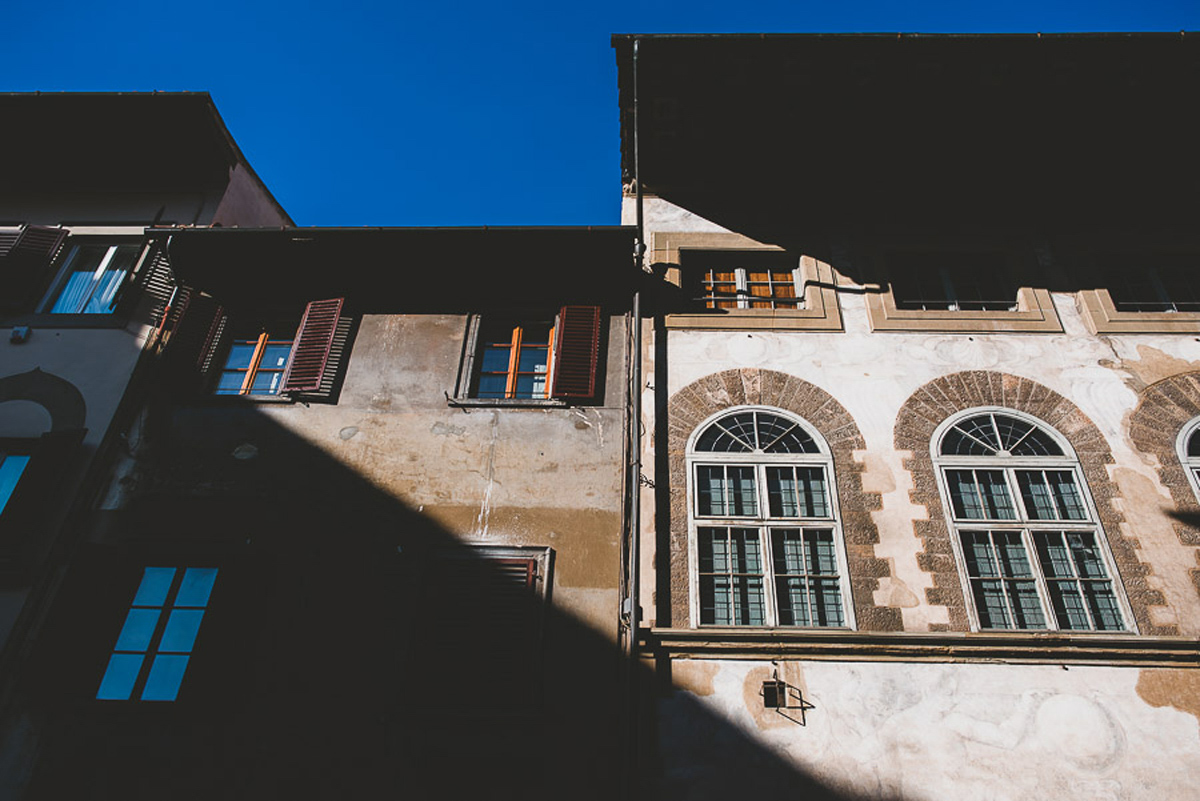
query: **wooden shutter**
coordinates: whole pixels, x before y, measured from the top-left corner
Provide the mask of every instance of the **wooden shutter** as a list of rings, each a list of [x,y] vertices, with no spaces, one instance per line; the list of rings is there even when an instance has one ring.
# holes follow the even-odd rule
[[[20,235],[20,231],[0,231],[0,260],[5,259]]]
[[[49,269],[67,237],[67,231],[61,228],[28,225],[12,243],[4,257],[5,289],[0,295],[5,308],[20,311],[30,310],[36,300],[33,296],[35,291],[42,290],[49,279]]]
[[[176,382],[184,389],[197,390],[201,388],[213,368],[226,323],[226,318],[223,307],[210,297],[185,287],[177,298],[178,315],[173,317],[165,352],[166,367]]]
[[[320,389],[337,330],[344,299],[337,298],[312,302],[308,304],[296,335],[295,343],[282,384],[281,392],[298,392],[315,391]]]
[[[40,439],[30,441],[26,452],[30,458],[0,516],[0,574],[12,575],[24,571],[33,556],[48,547],[48,538],[53,534],[54,522],[63,508],[71,504],[67,479],[72,458],[78,451],[86,431],[82,429],[46,432]],[[10,453],[17,455],[21,449],[13,448]]]
[[[555,398],[590,398],[595,395],[600,336],[600,308],[596,306],[563,306],[557,318],[554,352],[553,383],[551,396]]]
[[[173,294],[176,290],[177,285],[164,249],[156,246],[152,253],[148,255],[136,280],[136,285],[139,290],[150,302],[148,321],[151,325],[157,327],[163,322],[163,316],[167,311]]]

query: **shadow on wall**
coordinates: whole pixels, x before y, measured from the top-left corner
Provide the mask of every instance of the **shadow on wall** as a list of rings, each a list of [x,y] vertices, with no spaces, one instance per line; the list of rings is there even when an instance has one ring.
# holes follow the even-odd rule
[[[93,799],[494,798],[726,798],[730,794],[852,801],[790,765],[698,699],[640,668],[632,678],[644,698],[639,776],[623,776],[629,729],[622,657],[613,641],[554,606],[552,568],[545,561],[527,569],[512,552],[481,561],[479,551],[253,408],[177,408],[153,403],[139,460],[142,490],[123,512],[98,514],[65,574],[60,593],[21,676],[19,697],[6,722],[9,745],[30,754],[25,799]],[[217,575],[176,702],[96,700],[95,695],[147,566],[217,568]],[[655,738],[671,738],[684,725],[686,755],[668,743],[672,772],[661,773]],[[170,649],[162,642],[123,646],[151,658]],[[663,700],[671,718],[656,731],[652,708]],[[144,670],[131,696],[147,691]]]

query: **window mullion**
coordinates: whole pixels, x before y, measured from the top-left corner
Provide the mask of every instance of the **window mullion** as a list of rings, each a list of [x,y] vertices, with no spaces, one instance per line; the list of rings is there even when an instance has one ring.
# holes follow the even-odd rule
[[[762,556],[763,571],[762,576],[764,597],[765,626],[778,626],[777,594],[776,590],[772,546],[773,532],[769,525],[763,525],[759,527],[760,549]]]
[[[739,267],[734,269],[735,279],[735,289],[737,297],[738,309],[744,309],[749,308],[749,302],[748,298],[749,294],[747,272],[746,268]]]
[[[507,371],[506,380],[505,398],[514,398],[516,393],[517,375],[518,368],[520,361],[520,353],[522,329],[519,325],[513,327],[512,337],[510,341],[510,357]]]
[[[256,341],[255,348],[250,358],[239,394],[245,395],[250,393],[253,386],[268,339],[268,335],[265,331],[260,333]]]
[[[1054,609],[1045,570],[1041,563],[1041,559],[1033,529],[1027,527],[1022,532],[1022,540],[1027,550],[1027,555],[1034,577],[1035,584],[1037,588],[1045,622],[1048,629],[1056,630],[1060,629]],[[1066,539],[1064,534],[1063,541],[1066,546]]]

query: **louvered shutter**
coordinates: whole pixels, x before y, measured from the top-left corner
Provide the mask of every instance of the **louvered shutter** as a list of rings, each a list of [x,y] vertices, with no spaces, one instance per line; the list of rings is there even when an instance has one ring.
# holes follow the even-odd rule
[[[555,352],[551,396],[555,398],[590,398],[595,395],[600,336],[600,308],[596,306],[565,306],[560,309],[556,325]]]
[[[295,343],[282,384],[282,392],[304,392],[320,390],[337,330],[344,299],[339,298],[312,302],[308,304],[296,335]]]
[[[226,325],[226,318],[223,307],[212,298],[189,288],[184,288],[177,299],[178,316],[174,315],[165,352],[165,362],[169,372],[182,389],[199,390],[213,369]]]
[[[30,310],[36,300],[33,296],[36,291],[42,289],[49,280],[49,269],[67,237],[67,231],[61,228],[29,225],[24,228],[12,244],[4,258],[4,292],[0,294],[4,307],[13,310]]]
[[[423,612],[427,633],[422,644],[426,654],[418,686],[422,687],[420,703],[451,708],[460,707],[528,709],[540,703],[541,663],[540,642],[544,611],[543,600],[536,588],[538,560],[531,558],[481,558],[463,555],[435,560],[426,573]],[[470,659],[461,658],[469,649]]]
[[[20,235],[20,231],[0,231],[0,264],[3,264],[5,259]]]
[[[48,538],[53,532],[52,523],[62,508],[70,504],[66,482],[72,458],[78,451],[86,431],[82,429],[52,431],[31,442],[28,450],[29,460],[0,516],[0,574],[20,574],[28,565],[32,556],[48,547]]]
[[[157,246],[144,262],[142,269],[136,279],[136,284],[140,292],[150,301],[148,324],[156,327],[161,324],[177,285],[164,249]]]

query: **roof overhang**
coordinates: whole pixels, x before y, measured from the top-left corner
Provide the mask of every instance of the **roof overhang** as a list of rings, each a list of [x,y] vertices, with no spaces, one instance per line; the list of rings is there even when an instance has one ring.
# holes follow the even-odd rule
[[[953,35],[614,35],[619,70],[623,170],[627,183],[633,178],[633,42],[637,39],[640,169],[643,189],[748,235],[889,224],[935,228],[966,224],[1055,226],[1056,230],[1148,222],[1167,226],[1194,223],[1198,208],[1200,93],[1200,34]]]
[[[224,123],[208,92],[30,93],[0,93],[0,118],[12,124],[0,125],[0,152],[4,157],[0,194],[24,195],[43,192],[191,192],[225,188],[233,166],[242,165],[286,220],[287,216],[252,169]]]
[[[634,228],[619,226],[592,227],[355,228],[151,228],[147,233],[161,240],[169,237],[169,259],[179,280],[231,304],[251,306],[328,297],[347,297],[362,311],[396,312],[477,311],[484,307],[608,301],[626,303],[640,272],[633,263]]]

